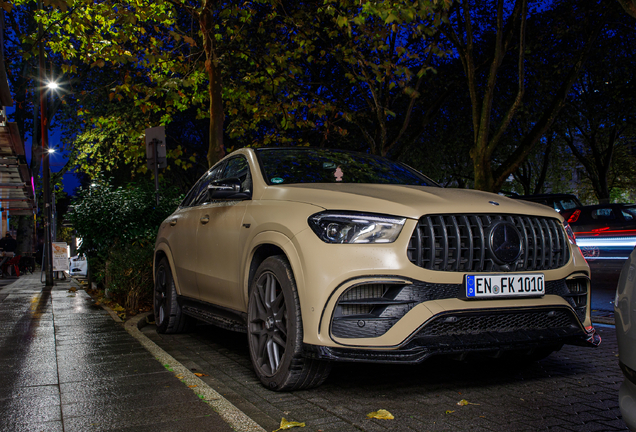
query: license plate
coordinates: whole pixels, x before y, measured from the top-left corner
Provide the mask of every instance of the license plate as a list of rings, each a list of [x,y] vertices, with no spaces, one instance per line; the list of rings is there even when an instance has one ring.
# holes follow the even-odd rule
[[[507,275],[466,275],[465,282],[466,296],[470,298],[486,298],[509,297],[524,297],[541,296],[545,294],[544,274],[509,274]]]

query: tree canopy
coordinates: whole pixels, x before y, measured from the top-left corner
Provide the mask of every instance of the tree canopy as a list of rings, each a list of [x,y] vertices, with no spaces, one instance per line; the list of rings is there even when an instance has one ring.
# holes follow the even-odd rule
[[[233,149],[245,146],[298,145],[347,148],[399,159],[427,172],[443,184],[494,191],[506,189],[512,175],[530,187],[529,156],[539,163],[533,170],[538,181],[552,155],[586,153],[580,145],[563,153],[552,148],[563,143],[564,131],[573,127],[577,116],[573,114],[583,78],[595,70],[604,77],[602,58],[594,54],[613,31],[634,31],[634,21],[628,14],[631,0],[616,2],[555,0],[550,2],[487,0],[372,1],[346,0],[251,0],[236,2],[205,0],[125,1],[49,0],[39,7],[35,0],[14,0],[1,3],[12,29],[10,34],[12,84],[24,106],[14,114],[25,129],[37,124],[33,59],[39,42],[44,42],[49,74],[59,79],[65,92],[49,99],[60,104],[54,114],[77,168],[93,177],[107,172],[146,177],[143,130],[160,124],[167,125],[170,170],[163,173],[185,189],[202,171]],[[629,70],[634,60],[625,44],[606,51]],[[625,104],[621,93],[609,97],[618,111]]]

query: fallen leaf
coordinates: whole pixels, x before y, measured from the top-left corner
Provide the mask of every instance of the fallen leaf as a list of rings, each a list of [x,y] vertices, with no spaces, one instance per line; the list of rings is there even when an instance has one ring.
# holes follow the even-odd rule
[[[445,414],[449,414],[455,412],[454,410],[447,410],[446,409]]]
[[[77,288],[75,287],[70,287],[68,291],[71,292],[76,292],[77,290]]]
[[[189,388],[193,388],[197,387],[197,385],[188,385]]]
[[[480,405],[480,404],[468,402],[467,400],[463,399],[456,404],[460,406],[473,405]]]
[[[384,409],[380,409],[380,410],[367,414],[367,418],[384,419],[390,420],[395,418],[394,417],[391,413]]]
[[[283,430],[286,430],[295,427],[305,427],[305,423],[303,422],[288,421],[284,418],[281,419],[280,427],[273,432],[275,432]]]
[[[196,373],[195,371],[194,375],[198,377],[207,376],[209,375],[202,373]]]

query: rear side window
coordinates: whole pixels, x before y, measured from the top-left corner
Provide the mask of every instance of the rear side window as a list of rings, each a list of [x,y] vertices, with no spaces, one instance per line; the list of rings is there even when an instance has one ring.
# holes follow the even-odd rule
[[[579,205],[572,199],[560,199],[562,200],[557,200],[554,204],[555,209],[559,210],[560,211],[571,209],[576,207]]]
[[[596,209],[592,210],[591,215],[592,219],[602,221],[611,221],[616,219],[616,215],[613,210],[614,209],[608,208],[598,208],[600,209]]]
[[[628,221],[633,222],[636,218],[636,208],[630,207],[629,208],[625,208],[621,210],[622,214],[626,221]]]

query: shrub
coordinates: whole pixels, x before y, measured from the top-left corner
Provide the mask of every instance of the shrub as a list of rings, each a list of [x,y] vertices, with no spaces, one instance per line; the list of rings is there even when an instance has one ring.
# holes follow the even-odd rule
[[[108,277],[112,286],[106,287],[118,302],[125,303],[128,309],[137,309],[140,301],[152,294],[152,254],[157,231],[161,222],[175,210],[183,196],[174,188],[162,188],[159,204],[156,202],[153,182],[144,182],[120,187],[115,187],[105,184],[83,190],[74,201],[73,210],[68,217],[82,241],[79,251],[87,256],[91,273],[97,282],[104,282],[106,278],[106,263],[109,262]]]
[[[154,253],[154,243],[136,243],[124,248],[112,247],[109,257],[107,275],[109,295],[128,310],[136,311],[143,305],[151,300],[153,291],[153,268],[152,261]]]

